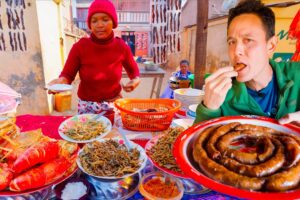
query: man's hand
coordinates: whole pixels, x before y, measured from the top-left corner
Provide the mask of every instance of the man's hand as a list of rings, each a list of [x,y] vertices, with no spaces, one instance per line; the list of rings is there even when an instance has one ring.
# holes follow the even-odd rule
[[[124,90],[124,91],[128,92],[132,92],[140,83],[141,81],[139,77],[137,77],[131,80],[125,85],[122,86]]]
[[[223,103],[227,94],[227,93],[232,86],[232,77],[236,77],[238,75],[236,71],[235,72],[233,67],[225,67],[219,69],[207,78],[206,77],[205,84],[205,94],[204,98],[203,103],[207,108],[214,110],[218,109]]]
[[[282,124],[284,124],[291,123],[300,127],[300,111],[296,111],[298,112],[290,113],[284,116],[280,119],[279,118],[279,123]]]

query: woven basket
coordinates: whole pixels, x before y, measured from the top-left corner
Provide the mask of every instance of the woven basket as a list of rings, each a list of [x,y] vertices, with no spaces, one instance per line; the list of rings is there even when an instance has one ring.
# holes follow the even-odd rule
[[[175,113],[177,112],[181,105],[180,101],[171,99],[119,99],[115,101],[115,105],[120,111],[122,122],[124,127],[130,130],[139,131],[160,131],[165,130],[169,127],[171,123]]]

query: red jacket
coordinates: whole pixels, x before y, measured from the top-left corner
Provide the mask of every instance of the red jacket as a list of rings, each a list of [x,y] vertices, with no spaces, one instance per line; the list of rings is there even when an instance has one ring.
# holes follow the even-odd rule
[[[122,75],[122,66],[124,67],[130,79],[132,79],[139,76],[139,70],[137,65],[129,48],[122,39],[116,38],[112,35],[107,41],[100,41],[92,35],[88,38],[83,38],[73,45],[71,49],[63,70],[60,75],[68,79],[71,84],[79,70],[80,82],[78,92],[78,96],[81,100],[90,101],[96,101],[98,102],[113,98],[119,95],[122,89],[120,82]]]

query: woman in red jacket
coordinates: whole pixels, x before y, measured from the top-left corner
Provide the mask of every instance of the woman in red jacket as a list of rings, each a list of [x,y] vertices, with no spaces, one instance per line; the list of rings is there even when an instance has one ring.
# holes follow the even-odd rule
[[[74,44],[69,54],[63,70],[58,78],[52,81],[47,85],[58,84],[71,84],[78,71],[81,80],[79,85],[78,92],[79,101],[78,108],[78,113],[98,113],[102,102],[111,102],[121,97],[121,92],[122,88],[127,92],[133,91],[140,83],[138,66],[134,60],[130,49],[122,39],[115,37],[112,29],[117,27],[118,23],[116,11],[113,4],[108,0],[95,0],[90,6],[88,12],[87,24],[91,31],[90,37],[86,38],[81,38],[78,42]],[[130,79],[128,83],[124,85],[119,84],[122,77],[122,67],[124,67]]]

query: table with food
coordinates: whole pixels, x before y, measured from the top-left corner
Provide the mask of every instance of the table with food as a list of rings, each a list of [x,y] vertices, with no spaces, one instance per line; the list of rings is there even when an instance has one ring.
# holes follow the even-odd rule
[[[195,105],[188,106],[184,117],[181,102],[174,99],[118,99],[111,106],[114,112],[101,112],[97,114],[86,114],[71,116],[16,115],[9,112],[2,111],[0,118],[0,199],[140,199],[242,199],[246,198],[257,199],[295,199],[300,197],[299,183],[300,179],[300,129],[292,125],[281,125],[275,120],[266,117],[246,116],[223,117],[210,120],[193,125],[193,115],[196,109]]]

